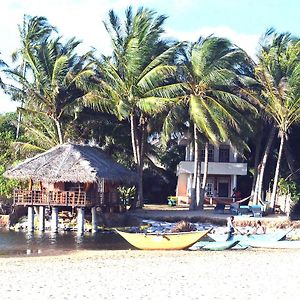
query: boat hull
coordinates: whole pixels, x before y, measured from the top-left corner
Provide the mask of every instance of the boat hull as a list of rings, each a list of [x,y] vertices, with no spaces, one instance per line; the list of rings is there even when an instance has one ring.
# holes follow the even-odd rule
[[[129,233],[116,230],[126,241],[135,247],[139,249],[146,250],[181,250],[186,249],[198,241],[208,233],[211,229],[208,230],[198,231],[175,233],[164,233],[158,234],[154,233],[149,234],[139,233]]]
[[[196,243],[189,249],[194,250],[204,250],[219,251],[231,249],[239,243],[239,241],[233,241],[215,242],[202,242],[200,241]]]

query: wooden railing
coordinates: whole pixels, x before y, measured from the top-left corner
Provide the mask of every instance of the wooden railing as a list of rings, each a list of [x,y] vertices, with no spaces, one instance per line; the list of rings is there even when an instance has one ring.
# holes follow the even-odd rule
[[[14,205],[24,205],[22,206],[33,205],[66,206],[75,207],[98,206],[109,206],[118,205],[119,199],[117,192],[87,194],[86,192],[78,191],[51,191],[29,190],[14,190]]]
[[[62,206],[83,207],[92,205],[92,202],[89,198],[88,200],[85,192],[73,191],[54,191],[24,190],[14,190],[14,205],[41,205]]]

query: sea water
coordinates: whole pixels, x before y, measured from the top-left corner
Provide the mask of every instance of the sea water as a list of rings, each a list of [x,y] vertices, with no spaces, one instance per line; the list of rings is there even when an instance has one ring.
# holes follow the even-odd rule
[[[133,249],[133,247],[127,243],[124,239],[117,234],[112,232],[102,233],[104,232],[94,233],[86,232],[83,234],[79,234],[76,232],[65,232],[63,231],[58,233],[44,232],[40,232],[36,231],[31,233],[23,231],[1,230],[0,233],[0,256],[29,255],[42,255],[59,254],[70,251],[79,250],[122,250]]]

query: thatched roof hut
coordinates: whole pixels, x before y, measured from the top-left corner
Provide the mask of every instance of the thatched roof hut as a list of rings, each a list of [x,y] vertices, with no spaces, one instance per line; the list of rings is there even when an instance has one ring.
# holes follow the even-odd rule
[[[97,183],[101,179],[103,179],[128,183],[134,183],[137,179],[137,175],[114,161],[99,148],[95,146],[72,144],[62,144],[64,145],[59,145],[47,151],[32,158],[26,160],[15,167],[6,171],[4,176],[11,179],[39,181],[51,183],[56,182],[80,182],[84,183],[91,182]]]

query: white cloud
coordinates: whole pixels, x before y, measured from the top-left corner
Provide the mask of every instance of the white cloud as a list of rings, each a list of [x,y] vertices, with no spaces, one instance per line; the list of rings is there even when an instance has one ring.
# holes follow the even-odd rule
[[[24,1],[20,0],[0,0],[0,7],[1,14],[0,23],[0,37],[1,41],[0,50],[2,59],[9,63],[11,53],[19,46],[19,42],[18,24],[22,24],[23,15],[26,14],[33,16],[37,15],[47,17],[50,23],[58,28],[59,34],[66,38],[70,38],[74,36],[78,39],[83,41],[80,51],[86,51],[93,47],[100,53],[106,54],[110,53],[110,41],[102,22],[107,19],[109,10],[114,9],[122,18],[124,15],[124,11],[130,4],[134,7],[142,6],[156,9],[161,5],[161,0],[88,0],[28,0]],[[187,40],[196,41],[200,35],[206,36],[213,33],[216,35],[227,37],[245,50],[253,57],[258,40],[258,36],[254,35],[247,35],[235,32],[230,27],[202,27],[192,32],[180,31],[176,31],[171,28],[167,28],[167,35],[182,40]],[[169,13],[173,16],[175,12],[179,13],[183,9],[192,8],[198,0],[173,0],[169,8]],[[16,104],[12,102],[9,102],[9,98],[0,91],[0,111],[8,111],[15,108]]]
[[[201,27],[196,30],[188,32],[182,31],[176,31],[171,28],[167,28],[166,35],[170,37],[185,41],[196,41],[200,36],[204,36],[204,37],[208,36],[212,34],[216,36],[229,38],[233,43],[237,45],[247,52],[252,58],[255,58],[256,50],[258,45],[259,37],[261,36],[257,35],[241,34],[226,26],[220,27]]]

